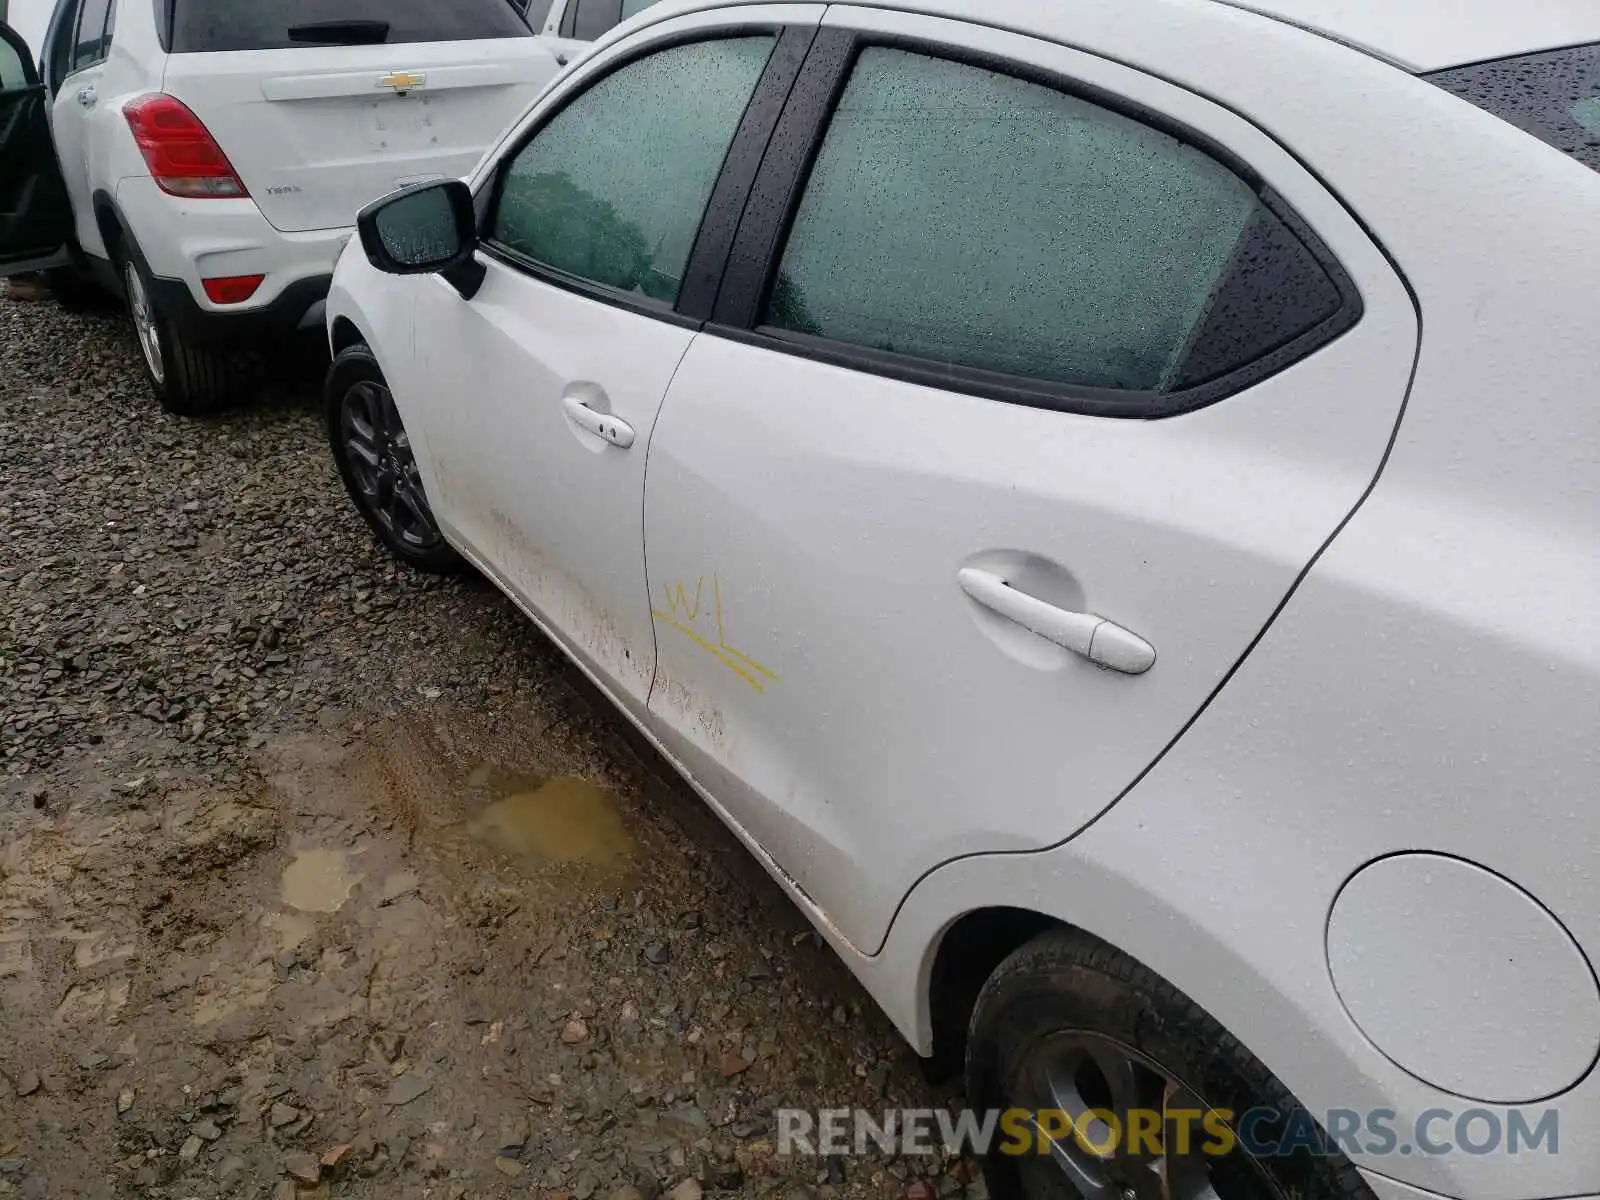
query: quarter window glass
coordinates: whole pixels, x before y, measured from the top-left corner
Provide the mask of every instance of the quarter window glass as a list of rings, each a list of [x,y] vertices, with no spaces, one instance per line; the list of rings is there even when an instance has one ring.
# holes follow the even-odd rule
[[[1250,185],[1202,151],[1148,125],[1055,89],[976,67],[886,47],[863,51],[831,123],[799,208],[764,319],[769,326],[928,360],[1064,384],[1143,391],[1174,388],[1213,296],[1242,245],[1272,241],[1279,224],[1253,234],[1262,207]],[[1308,262],[1323,288],[1311,316],[1325,318],[1339,295],[1303,248],[1286,283]],[[1206,366],[1209,376],[1229,368],[1231,350]],[[1263,337],[1278,345],[1300,331],[1278,329]],[[1253,353],[1264,339],[1233,339]]]
[[[659,0],[623,0],[621,14],[622,19],[626,20],[638,14]]]
[[[72,70],[79,70],[103,60],[106,55],[111,5],[111,0],[86,0],[81,12],[72,60]]]
[[[764,36],[710,41],[674,47],[624,67],[596,84],[564,108],[513,158],[505,172],[489,238],[522,257],[588,281],[669,303],[675,301],[703,212],[729,146],[775,41]]]

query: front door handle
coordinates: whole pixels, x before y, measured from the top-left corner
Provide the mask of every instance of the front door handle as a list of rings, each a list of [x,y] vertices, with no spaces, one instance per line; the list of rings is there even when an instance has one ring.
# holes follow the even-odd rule
[[[635,432],[631,426],[612,415],[590,407],[578,396],[570,395],[563,398],[566,415],[576,425],[621,449],[628,449],[635,442]]]
[[[92,108],[97,102],[97,91],[93,85],[86,85],[77,92],[77,101],[83,108]]]
[[[1035,634],[1101,666],[1124,674],[1137,675],[1147,672],[1155,663],[1157,653],[1148,642],[1113,622],[1096,615],[1065,610],[1012,587],[996,573],[976,568],[963,568],[958,573],[958,582],[968,596],[978,603]]]

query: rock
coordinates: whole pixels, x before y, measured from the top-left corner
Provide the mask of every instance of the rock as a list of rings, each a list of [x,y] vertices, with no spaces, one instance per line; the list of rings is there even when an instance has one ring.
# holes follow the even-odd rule
[[[320,1181],[322,1168],[318,1158],[308,1154],[294,1154],[285,1159],[284,1169],[293,1179],[300,1183],[315,1185]]]
[[[116,1102],[116,1110],[119,1115],[127,1113],[134,1105],[136,1093],[132,1087],[124,1087],[119,1092]]]
[[[213,1142],[218,1140],[222,1137],[223,1131],[218,1125],[211,1121],[207,1120],[196,1123],[191,1127],[193,1134],[208,1142]]]
[[[294,1183],[290,1181],[280,1181],[274,1186],[273,1200],[296,1200],[297,1189]]]
[[[268,1121],[270,1127],[277,1129],[291,1124],[297,1120],[301,1114],[296,1108],[281,1102],[273,1104],[269,1112]]]
[[[433,1084],[420,1077],[407,1074],[400,1077],[392,1083],[382,1102],[388,1105],[397,1107],[409,1104],[429,1091]]]
[[[667,1193],[667,1200],[701,1200],[703,1193],[702,1185],[692,1177],[683,1180]]]
[[[177,1157],[183,1163],[192,1163],[198,1156],[203,1148],[204,1143],[200,1137],[191,1134],[184,1142],[180,1148]]]
[[[501,1152],[514,1156],[522,1150],[528,1140],[529,1126],[525,1118],[518,1117],[511,1120],[501,1130],[498,1148]]]
[[[335,1169],[340,1165],[352,1149],[351,1143],[342,1143],[332,1147],[322,1155],[320,1162],[323,1167],[330,1169]]]
[[[76,1061],[83,1070],[93,1070],[101,1068],[110,1061],[106,1055],[90,1051],[85,1051],[77,1056]]]
[[[647,943],[643,950],[643,955],[647,962],[658,966],[665,965],[670,962],[672,955],[671,947],[667,942],[658,940]]]
[[[515,1160],[504,1156],[497,1156],[494,1160],[494,1168],[505,1176],[514,1178],[522,1174],[524,1168],[522,1164]]]
[[[30,1067],[25,1069],[20,1073],[15,1082],[15,1088],[18,1095],[24,1097],[29,1096],[39,1091],[42,1083],[38,1071]]]
[[[576,1017],[569,1020],[563,1028],[560,1035],[560,1042],[569,1045],[575,1045],[583,1043],[589,1039],[590,1033],[588,1026],[582,1019]]]
[[[739,1052],[729,1051],[722,1055],[719,1064],[719,1070],[723,1077],[729,1078],[739,1075],[748,1070],[751,1065]]]
[[[924,1179],[919,1179],[909,1183],[905,1193],[906,1200],[938,1200],[936,1189],[932,1183]]]
[[[607,1200],[647,1200],[645,1192],[637,1186],[628,1185],[611,1193]]]
[[[402,1054],[405,1042],[405,1033],[388,1030],[378,1032],[374,1039],[380,1053],[388,1063],[395,1063]]]

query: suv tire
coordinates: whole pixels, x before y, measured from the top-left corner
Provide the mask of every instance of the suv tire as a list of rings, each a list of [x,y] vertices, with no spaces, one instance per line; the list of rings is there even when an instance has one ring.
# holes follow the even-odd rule
[[[122,278],[135,334],[139,342],[147,378],[162,409],[177,415],[198,416],[220,412],[237,404],[244,397],[248,384],[246,373],[226,348],[198,345],[183,337],[169,320],[158,311],[152,301],[149,277],[141,265],[131,257],[121,263]]]

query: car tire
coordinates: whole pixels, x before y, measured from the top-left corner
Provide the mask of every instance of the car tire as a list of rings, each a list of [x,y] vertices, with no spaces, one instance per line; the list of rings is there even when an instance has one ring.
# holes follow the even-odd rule
[[[326,426],[337,470],[353,502],[380,542],[399,560],[420,571],[436,574],[455,574],[465,569],[465,560],[444,540],[426,497],[409,440],[382,371],[367,344],[358,343],[341,350],[328,369],[324,391]]]
[[[165,411],[181,416],[203,416],[217,413],[237,405],[246,396],[250,380],[240,361],[226,347],[202,346],[183,336],[154,305],[149,276],[136,260],[128,257],[119,264],[128,306],[147,379],[159,404]]]
[[[969,1025],[966,1065],[967,1102],[981,1116],[988,1111],[1056,1109],[1072,1119],[1088,1109],[1229,1112],[1235,1121],[1254,1110],[1271,1110],[1250,1124],[1255,1137],[1279,1141],[1283,1153],[1256,1157],[1237,1145],[1227,1156],[1206,1155],[1201,1148],[1209,1139],[1200,1123],[1191,1123],[1190,1155],[1180,1154],[1181,1138],[1163,1131],[1164,1163],[1152,1171],[1148,1140],[1140,1148],[1146,1155],[1127,1157],[1128,1139],[1107,1154],[1094,1153],[1110,1144],[1105,1124],[1091,1125],[1088,1147],[1069,1134],[1045,1155],[1000,1152],[1006,1140],[1000,1135],[982,1160],[988,1190],[995,1200],[1097,1194],[1143,1200],[1159,1195],[1162,1178],[1171,1200],[1183,1200],[1186,1194],[1228,1200],[1374,1200],[1362,1177],[1271,1072],[1204,1010],[1159,975],[1099,940],[1079,931],[1063,930],[1040,935],[1006,958],[982,988]]]

